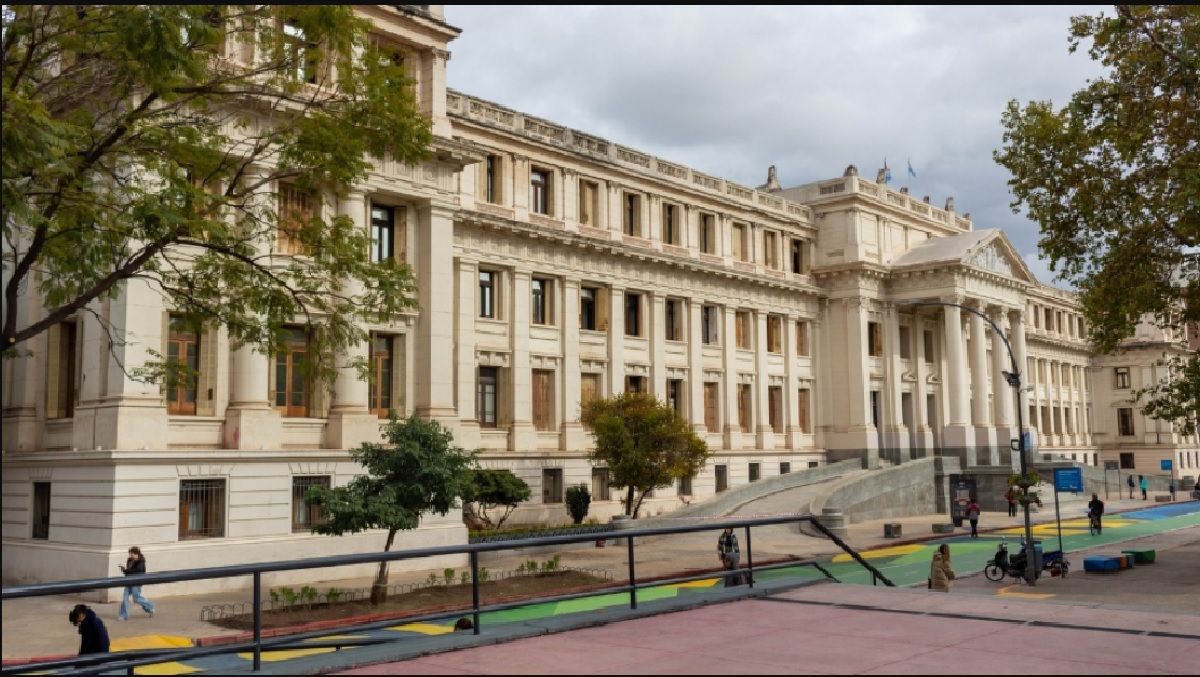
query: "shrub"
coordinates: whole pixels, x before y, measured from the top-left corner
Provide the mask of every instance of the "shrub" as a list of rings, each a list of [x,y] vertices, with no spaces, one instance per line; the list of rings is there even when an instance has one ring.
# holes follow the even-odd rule
[[[573,521],[577,525],[581,523],[587,515],[589,510],[591,498],[588,486],[584,483],[581,483],[567,487],[565,495],[565,501],[567,510]]]

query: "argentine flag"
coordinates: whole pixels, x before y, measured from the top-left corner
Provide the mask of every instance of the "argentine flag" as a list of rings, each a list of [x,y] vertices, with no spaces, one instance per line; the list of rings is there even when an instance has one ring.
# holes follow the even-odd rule
[[[911,164],[911,162],[909,159],[907,169],[909,175],[913,177],[916,177],[917,175]]]

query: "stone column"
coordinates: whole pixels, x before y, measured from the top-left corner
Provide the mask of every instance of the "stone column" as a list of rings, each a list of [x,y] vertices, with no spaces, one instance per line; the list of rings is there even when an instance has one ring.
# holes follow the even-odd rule
[[[768,314],[758,310],[755,314],[755,334],[753,344],[755,348],[754,417],[756,428],[756,449],[774,449],[774,432],[770,425],[769,398],[768,356],[767,329]]]
[[[645,294],[647,312],[644,318],[645,335],[648,339],[650,366],[650,373],[648,386],[652,395],[659,398],[665,398],[666,392],[667,369],[665,354],[665,295],[647,290]]]
[[[325,434],[325,448],[346,449],[357,446],[364,442],[378,442],[380,438],[379,431],[379,418],[368,410],[369,384],[360,378],[357,371],[352,365],[356,359],[367,360],[369,356],[368,343],[362,342],[347,346],[344,355],[334,356],[338,369],[335,385],[334,400],[330,408]],[[356,228],[364,232],[368,231],[366,199],[363,192],[355,190],[339,201],[338,208],[339,214],[347,216],[354,222]],[[343,282],[347,295],[354,297],[362,293],[362,284],[356,280],[347,279]]]
[[[537,448],[536,430],[532,422],[532,406],[531,389],[532,383],[530,355],[529,351],[531,274],[528,270],[514,270],[512,292],[509,306],[513,311],[508,317],[510,342],[509,346],[512,357],[508,383],[505,393],[511,405],[512,418],[509,430],[508,450],[527,452]]]
[[[948,421],[943,434],[945,451],[959,455],[965,466],[971,466],[976,464],[973,434],[970,434],[970,417],[967,386],[967,366],[964,354],[964,341],[961,319],[961,309],[956,306],[943,306],[944,323],[945,367],[944,379],[947,402]],[[960,299],[952,298],[945,302],[961,303]]]
[[[1015,437],[1015,420],[1013,414],[1014,391],[1003,376],[1003,372],[1012,370],[1010,355],[1004,341],[1012,332],[1008,325],[1007,312],[1002,308],[993,310],[991,317],[1001,331],[992,333],[992,393],[995,415],[994,422],[998,456],[991,464],[1009,464],[1011,455],[1010,441]]]
[[[800,318],[795,315],[788,315],[782,320],[784,325],[782,338],[784,350],[784,381],[782,401],[785,438],[785,446],[791,450],[799,450],[803,443],[803,434],[799,426],[798,392],[799,388],[799,380],[796,343],[798,330],[797,323]],[[813,393],[810,392],[810,410],[812,405]],[[810,411],[810,425],[812,424]]]
[[[251,345],[233,345],[230,397],[224,429],[224,446],[228,449],[244,450],[279,449],[282,429],[281,417],[269,399],[269,370],[273,367],[274,358],[257,352]],[[276,197],[268,184],[263,184],[252,197],[252,208],[269,211]],[[264,256],[269,255],[270,247],[268,242],[261,240],[255,243],[256,254]],[[250,177],[251,184],[261,181],[266,175],[261,171]]]
[[[911,460],[911,453],[907,428],[902,419],[902,401],[901,384],[903,369],[901,359],[899,332],[900,322],[898,311],[895,305],[889,302],[885,304],[883,328],[885,332],[885,379],[884,390],[881,394],[884,400],[884,443],[890,459],[895,463],[902,463]]]
[[[480,431],[476,406],[478,369],[476,350],[476,320],[479,310],[477,294],[479,290],[479,267],[477,262],[460,258],[457,262],[458,294],[455,310],[457,321],[457,334],[454,349],[455,370],[457,379],[457,397],[456,404],[459,423],[456,434],[456,442],[467,448],[479,447],[480,441]],[[493,297],[493,304],[498,300]]]
[[[987,364],[987,343],[984,317],[971,312],[970,360],[972,401],[972,422],[975,428],[974,443],[977,450],[977,463],[992,465],[998,464],[998,459],[991,407],[989,400],[989,388]],[[977,311],[984,312],[984,308],[976,307]],[[998,372],[996,378],[1001,378]]]
[[[703,301],[694,297],[688,300],[688,332],[686,338],[688,342],[687,350],[688,360],[688,407],[692,429],[696,431],[704,429],[708,432],[705,427],[704,378],[702,344],[702,323]]]
[[[51,360],[58,361],[59,355],[50,355],[49,331],[20,344],[13,357],[3,358],[3,453],[39,451],[44,448],[43,434],[46,413],[44,405],[39,411],[39,399],[44,403],[46,395],[47,367]],[[28,283],[19,286],[16,315],[21,324],[28,325],[41,320],[43,301],[36,284]],[[12,266],[5,265],[3,269],[3,287],[7,288],[12,275]],[[76,359],[73,353],[69,359]]]
[[[562,432],[560,447],[564,450],[584,450],[587,445],[586,433],[580,421],[581,381],[579,311],[580,281],[576,279],[564,279],[561,302],[557,304],[563,311],[559,314],[561,331],[563,356],[561,370],[558,381],[561,385],[558,398],[560,405]]]
[[[726,305],[723,310],[724,314],[724,321],[722,329],[722,347],[724,366],[724,380],[721,388],[725,406],[724,427],[724,445],[727,450],[742,449],[742,434],[738,412],[738,404],[739,396],[738,387],[740,380],[737,370],[736,351],[736,309]]]
[[[613,286],[610,290],[609,322],[610,326],[608,340],[609,377],[610,381],[608,392],[608,396],[614,396],[625,391],[624,336],[625,329],[624,314],[624,289]]]
[[[878,434],[870,415],[870,388],[868,346],[868,309],[869,299],[862,297],[843,298],[843,319],[846,330],[846,372],[844,385],[847,399],[848,416],[846,433],[838,435],[838,441],[830,441],[830,447],[837,445],[838,449],[829,449],[828,458],[832,461],[858,457],[862,462],[864,468],[871,469],[878,466]],[[830,375],[835,379],[840,378],[835,369]]]
[[[417,278],[420,313],[417,323],[417,362],[413,366],[416,376],[416,413],[449,426],[457,424],[457,414],[455,410],[453,370],[446,367],[454,363],[454,318],[453,211],[440,206],[432,205],[419,208],[416,244],[417,255],[413,258]]]
[[[915,340],[914,359],[914,369],[916,381],[914,392],[914,422],[915,434],[911,435],[913,442],[912,454],[914,458],[922,458],[932,454],[933,444],[933,432],[928,424],[929,414],[927,405],[928,387],[928,366],[926,361],[924,336],[926,316],[918,310],[914,312],[913,331]]]

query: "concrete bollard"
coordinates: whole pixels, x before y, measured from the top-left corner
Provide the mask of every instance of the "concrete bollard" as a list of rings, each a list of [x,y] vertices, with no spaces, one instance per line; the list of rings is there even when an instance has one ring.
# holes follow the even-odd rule
[[[634,522],[629,515],[614,515],[612,518],[613,531],[619,531],[634,529]],[[612,538],[612,545],[624,545],[624,539],[618,538]]]
[[[820,520],[821,524],[825,526],[831,533],[839,538],[844,539],[848,536],[844,513],[840,509],[830,508],[824,508]]]

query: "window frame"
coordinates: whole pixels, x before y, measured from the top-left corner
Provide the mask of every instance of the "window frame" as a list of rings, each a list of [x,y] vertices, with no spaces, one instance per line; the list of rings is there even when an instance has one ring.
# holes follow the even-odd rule
[[[381,263],[387,260],[396,260],[396,208],[386,205],[372,204],[370,208],[371,248],[370,259],[372,263]],[[386,218],[377,215],[386,213]]]
[[[396,409],[395,381],[396,377],[396,357],[398,353],[398,336],[389,334],[372,334],[369,344],[368,359],[371,377],[368,382],[368,409],[382,419],[388,418],[391,410]]]
[[[496,320],[500,319],[499,306],[499,288],[500,272],[495,270],[479,268],[477,278],[478,303],[477,310],[477,318],[483,319]]]
[[[767,352],[774,354],[783,354],[783,325],[784,319],[781,315],[769,314],[767,317]]]
[[[532,422],[535,429],[542,432],[551,432],[556,429],[555,420],[555,392],[556,374],[555,370],[532,369],[530,384],[531,414]]]
[[[275,375],[273,408],[285,418],[306,418],[310,416],[313,403],[313,382],[303,372],[303,365],[308,356],[311,345],[311,338],[303,327],[288,327],[289,333],[284,350],[275,354],[274,363]],[[292,404],[295,394],[301,395],[301,404]],[[280,367],[284,367],[284,380],[279,382]]]
[[[681,299],[673,298],[666,298],[664,305],[664,331],[665,341],[681,342],[685,340],[684,327],[686,323],[683,302]]]
[[[718,241],[716,224],[717,220],[715,215],[701,212],[699,222],[699,252],[703,254],[714,255],[718,255],[718,250],[716,245]]]
[[[481,365],[477,368],[476,383],[476,421],[481,428],[497,429],[499,421],[499,384],[500,376],[498,367]],[[490,421],[488,417],[490,413]]]
[[[622,192],[622,233],[627,236],[636,237],[642,237],[642,220],[641,216],[642,208],[642,195],[632,192]]]
[[[796,350],[797,356],[806,357],[811,357],[809,343],[810,320],[797,320],[796,325]]]
[[[47,481],[33,481],[31,485],[30,536],[31,540],[49,540],[51,512],[53,508],[53,500],[52,483]]]
[[[703,385],[704,397],[704,419],[707,432],[716,432],[720,430],[720,414],[721,410],[720,387],[720,383],[716,382],[705,382]]]
[[[720,310],[719,306],[713,305],[702,305],[701,310],[701,323],[702,345],[720,345]]]
[[[680,210],[679,206],[665,201],[662,205],[662,235],[663,243],[672,246],[682,246],[682,241],[679,214]]]
[[[532,277],[530,284],[530,324],[540,326],[554,326],[553,309],[553,298],[554,282],[553,278]]]
[[[179,314],[170,314],[168,318],[168,334],[167,360],[168,366],[180,362],[179,355],[184,356],[182,369],[169,368],[165,383],[166,389],[165,399],[169,416],[196,416],[199,397],[199,372],[202,361],[201,349],[202,343],[202,333],[190,327],[184,326],[185,319]],[[188,356],[187,352],[189,347],[194,348],[194,353]]]
[[[553,207],[551,198],[553,171],[539,167],[535,167],[530,170],[530,195],[529,212],[551,217],[551,211]]]
[[[205,477],[207,478],[181,479],[179,486],[179,508],[178,541],[197,540],[226,537],[227,521],[228,479],[223,477]],[[199,517],[201,521],[199,528],[192,528],[193,505],[200,506]],[[188,497],[193,494],[198,495],[196,499],[189,501]]]
[[[642,318],[643,312],[642,294],[638,292],[631,292],[625,291],[623,300],[625,324],[624,331],[624,335],[628,337],[641,337],[644,335]]]
[[[745,262],[750,260],[746,240],[747,224],[739,222],[734,222],[731,227],[731,255],[734,260]]]
[[[542,503],[551,505],[556,504],[560,504],[564,502],[564,473],[563,468],[542,468]],[[547,479],[553,479],[553,483],[551,487],[547,486]]]
[[[1135,423],[1133,413],[1133,408],[1121,407],[1117,409],[1117,435],[1123,437],[1131,437],[1136,435]]]
[[[873,320],[867,322],[867,353],[869,357],[883,357],[883,338],[882,323]]]
[[[737,310],[735,313],[735,348],[739,350],[752,350],[753,346],[752,331],[752,318],[751,311],[747,310]]]
[[[332,475],[292,475],[292,492],[291,521],[292,533],[301,533],[310,532],[313,527],[323,523],[328,518],[322,505],[309,505],[306,498],[307,490],[314,486],[323,486],[327,488],[332,488]],[[298,519],[303,510],[303,519]]]
[[[1130,382],[1131,370],[1127,367],[1114,367],[1113,376],[1114,374],[1114,389],[1121,390],[1125,390],[1130,389]]]

